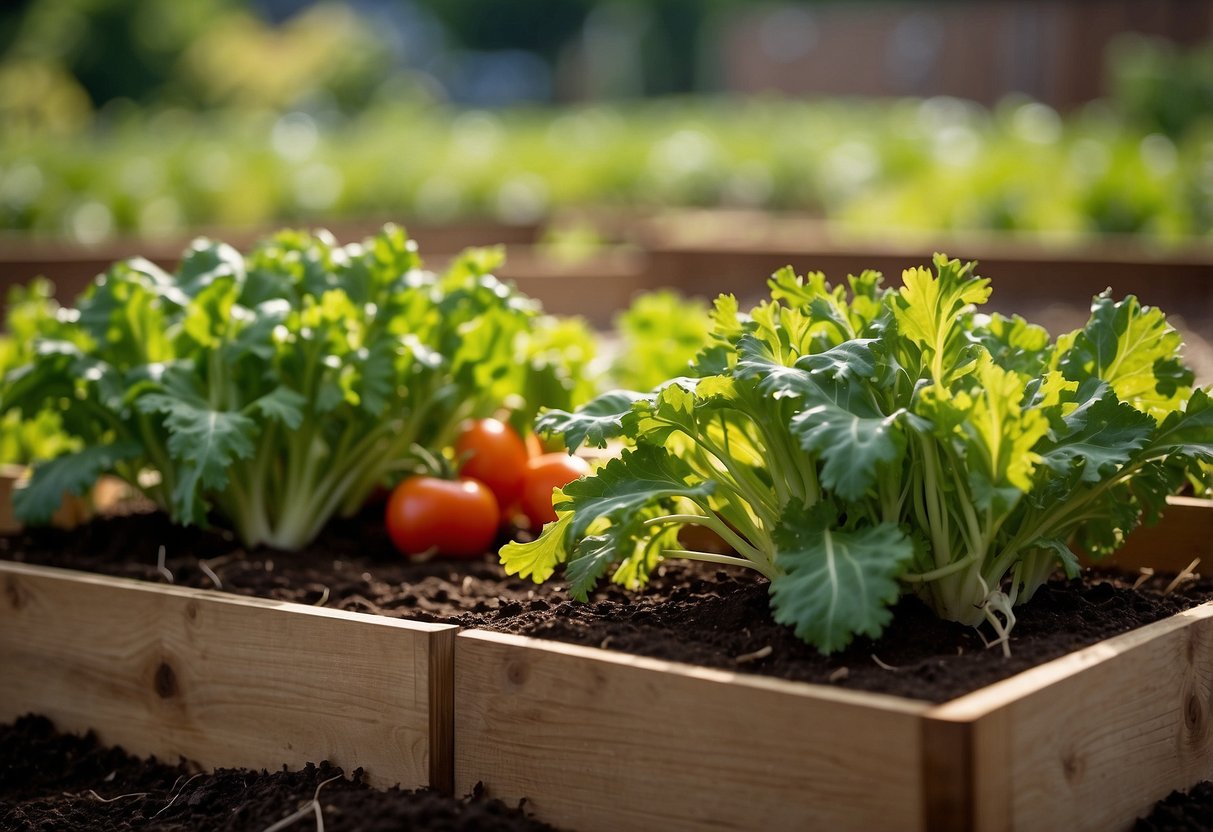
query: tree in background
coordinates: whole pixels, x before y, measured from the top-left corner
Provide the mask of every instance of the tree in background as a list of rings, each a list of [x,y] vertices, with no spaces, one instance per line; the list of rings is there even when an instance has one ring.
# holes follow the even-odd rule
[[[75,77],[96,107],[116,98],[128,98],[143,104],[159,96],[168,80],[172,78],[181,55],[217,19],[237,5],[235,0],[192,0],[185,2],[158,0],[20,0],[4,14],[6,36],[0,36],[4,60],[58,65]]]
[[[0,112],[14,113],[38,104],[20,91],[36,78],[38,89],[77,86],[95,109],[115,100],[194,107],[247,106],[284,109],[318,93],[349,113],[364,105],[391,70],[386,47],[369,22],[344,3],[309,4],[280,25],[269,24],[244,0],[20,0],[4,10],[0,25]],[[71,97],[60,90],[57,98]]]

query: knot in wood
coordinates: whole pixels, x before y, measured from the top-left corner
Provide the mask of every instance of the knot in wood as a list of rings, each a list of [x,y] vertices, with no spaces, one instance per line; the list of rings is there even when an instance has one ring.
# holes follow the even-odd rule
[[[507,679],[511,684],[518,685],[524,684],[528,678],[529,672],[525,663],[520,661],[513,661],[508,664],[506,670],[506,675]]]
[[[1194,693],[1190,693],[1187,698],[1184,710],[1186,727],[1189,732],[1194,735],[1201,733],[1204,721],[1203,706],[1198,696]]]
[[[178,685],[175,672],[170,665],[162,661],[157,668],[154,677],[154,688],[157,694],[162,698],[166,699],[174,697],[178,692]]]
[[[14,610],[21,610],[26,604],[26,597],[17,579],[10,576],[5,583],[5,594],[10,604]]]
[[[198,604],[196,600],[189,600],[185,606],[184,610],[186,618],[191,622],[195,621],[198,615]]]
[[[1065,754],[1062,759],[1062,763],[1064,776],[1068,784],[1075,785],[1081,780],[1085,771],[1085,760],[1081,754],[1072,751]]]

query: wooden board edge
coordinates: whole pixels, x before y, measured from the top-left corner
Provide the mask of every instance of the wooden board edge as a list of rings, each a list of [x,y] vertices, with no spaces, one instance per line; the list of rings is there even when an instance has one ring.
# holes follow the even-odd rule
[[[357,621],[392,628],[405,629],[420,633],[439,633],[458,630],[457,625],[417,621],[368,613],[355,612],[264,598],[240,595],[214,590],[153,583],[136,579],[116,577],[56,567],[30,565],[0,559],[0,576],[10,575],[77,583],[189,599],[194,598],[227,605],[281,610],[291,614]]]
[[[1023,697],[1041,690],[1061,680],[1082,672],[1095,665],[1112,660],[1130,651],[1143,647],[1176,631],[1184,629],[1199,621],[1213,617],[1213,600],[1165,618],[1067,654],[970,693],[929,709],[925,715],[927,719],[943,721],[977,721]]]
[[[575,657],[601,665],[624,666],[700,680],[706,684],[723,684],[773,692],[795,697],[853,705],[914,716],[927,713],[933,706],[928,702],[885,694],[831,687],[808,682],[786,680],[635,655],[628,653],[488,630],[468,629],[459,632],[456,637],[457,646],[464,639],[494,644],[503,649],[516,650],[531,650]]]
[[[922,753],[923,829],[945,832],[1009,832],[1012,826],[1011,801],[1013,785],[1006,774],[1012,770],[1009,747],[1010,722],[1006,710],[998,710],[979,719],[953,718],[937,710],[922,717]]]
[[[457,628],[452,627],[432,634],[428,641],[428,694],[429,700],[430,786],[449,795],[454,790],[455,765],[454,741],[455,729],[455,693],[454,672]]]
[[[975,787],[973,767],[974,726],[972,722],[935,719],[926,714],[922,720],[922,750],[923,828],[937,832],[965,832],[974,828],[975,814]]]
[[[1109,235],[1060,241],[1030,240],[1015,235],[986,230],[949,231],[944,242],[936,235],[913,232],[880,235],[851,229],[805,212],[767,212],[733,208],[686,208],[667,210],[634,221],[635,231],[650,250],[723,254],[764,255],[776,251],[801,256],[833,254],[916,257],[923,251],[982,248],[986,259],[1014,260],[1032,264],[1085,262],[1112,265],[1213,266],[1213,246],[1199,237],[1163,251],[1131,235]],[[708,233],[720,228],[728,229],[726,234]]]

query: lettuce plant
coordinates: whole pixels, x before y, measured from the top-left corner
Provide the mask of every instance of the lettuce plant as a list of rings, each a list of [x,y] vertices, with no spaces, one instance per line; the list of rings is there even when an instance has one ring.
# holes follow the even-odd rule
[[[524,408],[542,403],[569,406],[573,380],[549,354],[540,363],[529,347],[532,329],[544,327],[534,303],[491,275],[501,258],[494,250],[469,250],[440,275],[422,270],[415,244],[398,228],[390,227],[362,243],[340,246],[326,233],[281,232],[244,256],[226,244],[198,239],[172,275],[141,258],[115,264],[86,291],[76,306],[44,322],[32,341],[35,359],[8,372],[0,389],[0,409],[36,412],[51,407],[82,449],[38,466],[14,508],[29,523],[47,520],[64,492],[80,493],[107,471],[138,485],[180,523],[204,524],[212,513],[233,527],[244,542],[293,549],[308,543],[335,513],[354,514],[378,483],[415,463],[415,453],[441,451],[464,418],[489,415],[508,399]]]
[[[677,557],[749,567],[769,578],[774,617],[825,653],[843,648],[858,634],[877,637],[892,617],[889,607],[904,592],[916,593],[942,617],[976,626],[987,621],[1004,647],[1015,619],[1013,606],[1029,599],[1058,566],[1075,576],[1078,548],[1097,556],[1112,552],[1139,520],[1155,521],[1167,495],[1200,463],[1213,458],[1213,405],[1179,358],[1180,338],[1157,309],[1103,295],[1095,299],[1087,326],[1056,339],[1020,318],[980,314],[990,283],[973,275],[972,266],[937,255],[934,270],[907,269],[900,289],[883,288],[879,274],[867,271],[839,287],[783,269],[771,279],[772,298],[743,316],[730,295],[715,302],[713,345],[698,358],[694,372],[648,392],[610,391],[575,411],[549,411],[538,420],[541,429],[561,435],[570,448],[623,439],[630,447],[594,474],[567,486],[555,496],[559,519],[532,543],[508,545],[500,555],[508,571],[545,581],[562,562],[572,595],[582,599],[608,571],[618,583],[640,584],[663,557]],[[678,543],[677,530],[690,524],[710,528],[734,548],[733,554],[688,550]]]
[[[684,298],[671,290],[661,290],[638,295],[628,308],[616,316],[614,324],[618,337],[618,349],[610,370],[610,378],[617,386],[632,389],[649,389],[672,377],[684,374],[697,355],[708,342],[711,326],[707,304],[700,299]]]
[[[56,319],[59,307],[52,297],[53,288],[49,281],[38,279],[27,285],[16,285],[9,289],[6,300],[5,333],[0,338],[0,376],[35,359],[35,344],[38,334]],[[36,412],[23,412],[18,409],[7,410],[0,418],[0,464],[24,465],[53,458],[79,448],[79,441],[63,433],[60,416],[54,408],[48,406]]]

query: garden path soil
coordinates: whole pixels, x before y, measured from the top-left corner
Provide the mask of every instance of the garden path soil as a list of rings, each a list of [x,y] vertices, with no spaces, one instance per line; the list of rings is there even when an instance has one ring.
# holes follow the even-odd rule
[[[165,582],[157,567],[157,549],[166,547],[166,565],[176,584],[222,589],[236,593],[516,633],[728,669],[855,688],[941,702],[1108,637],[1172,615],[1213,597],[1213,581],[1201,578],[1165,595],[1166,578],[1152,578],[1135,591],[1120,577],[1088,575],[1086,581],[1052,581],[1030,603],[1018,608],[1010,658],[984,646],[981,635],[972,628],[938,620],[916,599],[906,598],[895,607],[895,621],[879,641],[861,638],[843,652],[824,658],[770,618],[765,580],[747,572],[671,562],[660,567],[648,588],[638,593],[607,585],[584,604],[570,601],[558,581],[541,586],[506,575],[491,556],[464,562],[408,563],[394,552],[376,516],[335,523],[304,552],[244,551],[222,532],[175,528],[163,515],[154,513],[103,518],[74,531],[37,530],[0,538],[0,558]]]
[[[72,829],[108,832],[143,830],[222,830],[229,832],[266,829],[309,804],[323,782],[319,797],[325,831],[394,832],[413,830],[528,832],[553,829],[528,817],[522,809],[476,795],[460,799],[432,791],[374,790],[361,781],[361,769],[346,777],[341,769],[322,762],[295,772],[258,772],[240,769],[221,769],[199,774],[182,763],[176,765],[134,758],[119,748],[104,748],[92,733],[82,737],[58,733],[46,718],[29,716],[0,727],[0,828],[14,832],[45,832]],[[311,814],[288,827],[302,832],[318,828]]]

